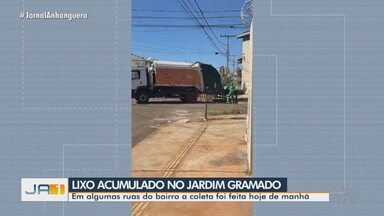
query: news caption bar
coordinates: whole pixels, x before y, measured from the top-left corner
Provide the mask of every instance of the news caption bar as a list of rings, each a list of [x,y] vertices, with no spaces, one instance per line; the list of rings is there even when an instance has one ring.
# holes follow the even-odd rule
[[[287,178],[21,178],[21,201],[42,201],[95,202],[176,202],[180,201],[197,202],[210,202],[208,201],[221,202],[329,202],[329,192],[288,192]]]

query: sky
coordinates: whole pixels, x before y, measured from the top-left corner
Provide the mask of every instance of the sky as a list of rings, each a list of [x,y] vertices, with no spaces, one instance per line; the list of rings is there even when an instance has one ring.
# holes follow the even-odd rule
[[[159,60],[171,61],[194,62],[198,61],[218,67],[226,65],[227,38],[220,37],[220,35],[237,35],[249,29],[242,22],[240,12],[245,0],[138,0],[132,0],[132,52],[140,56],[153,58]],[[230,68],[236,65],[233,60],[241,57],[242,51],[241,39],[229,38],[231,60],[230,61]],[[193,13],[193,16],[185,6],[185,3]],[[202,15],[206,18],[208,25],[205,21]]]

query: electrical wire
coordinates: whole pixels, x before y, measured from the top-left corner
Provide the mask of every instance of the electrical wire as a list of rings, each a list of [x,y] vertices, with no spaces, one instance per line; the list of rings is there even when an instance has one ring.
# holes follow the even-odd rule
[[[150,28],[194,28],[198,27],[205,28],[209,26],[207,25],[187,25],[179,24],[181,25],[175,24],[176,25],[168,24],[163,24],[165,25],[159,24],[132,24],[133,27]],[[244,28],[247,27],[242,24],[219,24],[217,25],[208,25],[212,28]],[[213,40],[211,36],[207,33],[206,33],[210,40]]]
[[[182,13],[186,11],[176,10],[165,10],[147,9],[132,9],[132,11],[141,12],[149,12],[166,13]],[[206,10],[205,13],[232,13],[236,12],[237,13],[242,11],[240,10]],[[195,11],[193,12],[197,12],[199,11]]]
[[[213,31],[209,23],[208,22],[207,18],[205,17],[204,13],[200,7],[197,1],[198,0],[194,0],[194,1],[198,8],[202,16],[202,17],[210,30],[219,43],[222,43],[220,44],[225,45],[216,35]]]
[[[182,20],[186,20],[195,19],[191,17],[175,16],[141,16],[132,16],[132,19],[171,19]],[[204,18],[208,19],[227,19],[236,18],[240,19],[242,17],[238,16],[211,16],[207,17]],[[199,17],[199,19],[203,19],[203,17]]]
[[[214,53],[210,51],[202,51],[200,50],[183,47],[176,46],[172,45],[157,43],[150,42],[137,40],[136,40],[131,41],[135,44],[141,44],[143,46],[151,47],[158,46],[156,47],[161,47],[161,49],[173,50],[178,51],[180,50],[183,51],[199,52]]]
[[[203,31],[206,35],[207,37],[218,51],[221,55],[224,55],[224,53],[220,47],[221,44],[217,45],[215,41],[214,41],[210,35],[206,30],[204,27],[204,25],[202,25],[193,12],[188,5],[184,0],[178,0],[179,4],[180,2],[183,7],[184,4],[184,7],[182,8],[186,9],[189,14],[193,16]]]

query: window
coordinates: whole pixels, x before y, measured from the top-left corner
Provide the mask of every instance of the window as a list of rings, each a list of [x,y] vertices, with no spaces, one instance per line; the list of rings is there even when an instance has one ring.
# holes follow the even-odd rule
[[[140,70],[132,70],[132,80],[135,80],[140,79]]]

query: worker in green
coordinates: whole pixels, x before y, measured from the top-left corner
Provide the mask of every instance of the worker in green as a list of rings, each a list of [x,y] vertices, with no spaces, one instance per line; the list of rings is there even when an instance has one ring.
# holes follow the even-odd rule
[[[235,101],[235,85],[231,82],[229,83],[224,86],[224,90],[228,91],[228,93],[226,95],[226,103],[234,103]]]

